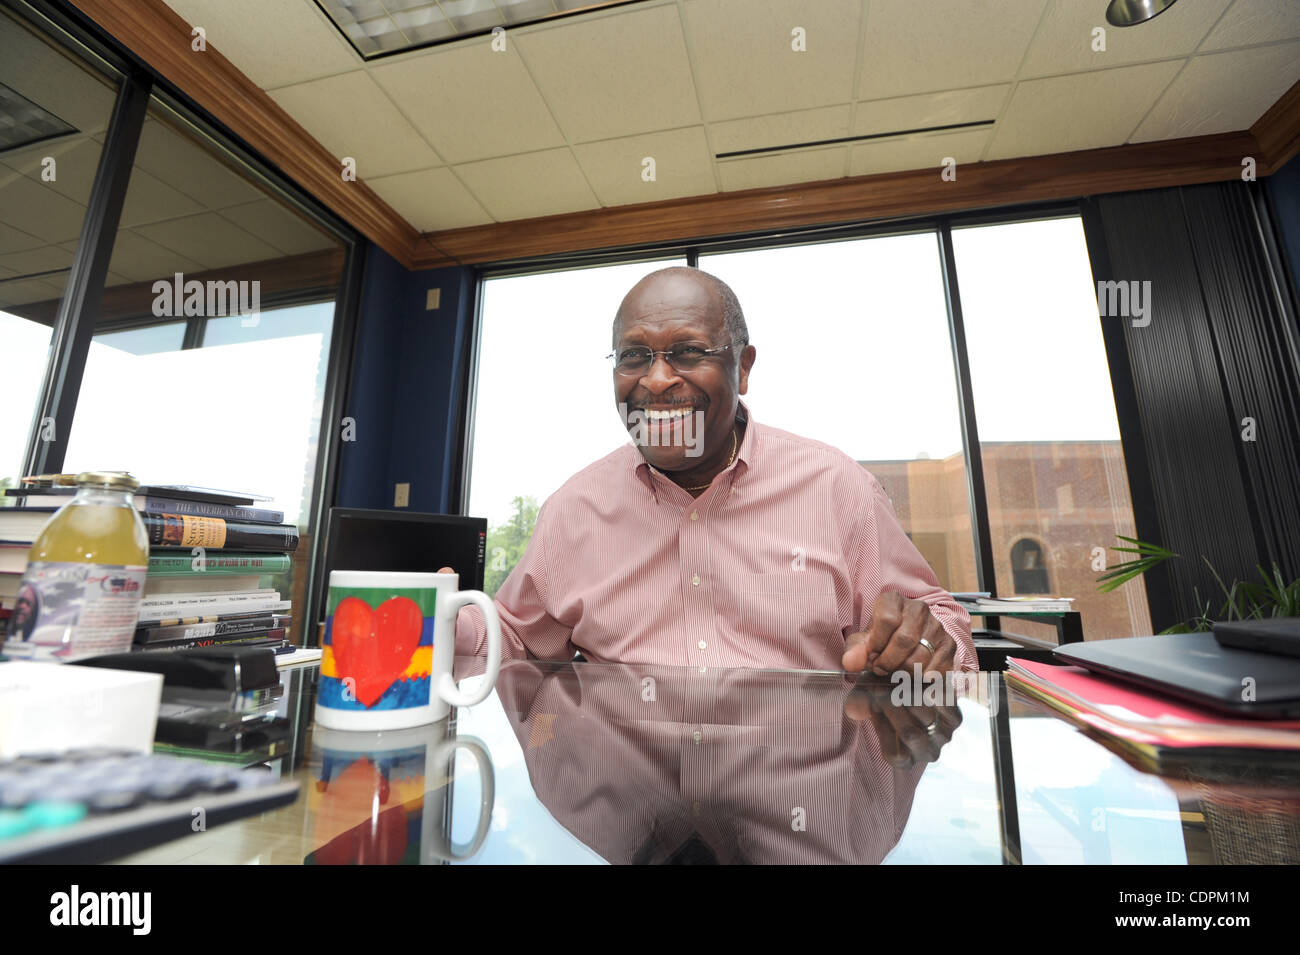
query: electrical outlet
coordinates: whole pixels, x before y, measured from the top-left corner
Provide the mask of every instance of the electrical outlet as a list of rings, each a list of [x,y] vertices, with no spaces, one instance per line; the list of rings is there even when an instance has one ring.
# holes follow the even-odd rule
[[[432,288],[427,290],[426,295],[426,310],[437,310],[440,306],[440,298],[441,288]]]
[[[408,507],[410,495],[410,482],[405,483],[399,483],[395,484],[394,507]]]

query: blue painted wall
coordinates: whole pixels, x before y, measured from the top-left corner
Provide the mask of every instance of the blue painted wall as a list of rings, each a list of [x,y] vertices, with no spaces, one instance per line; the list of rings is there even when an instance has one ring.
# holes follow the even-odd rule
[[[393,509],[394,484],[411,483],[410,511],[449,513],[452,474],[448,466],[454,457],[457,423],[461,414],[462,368],[458,360],[473,319],[473,273],[462,267],[411,273],[381,249],[371,244],[367,250],[360,302],[353,374],[345,413],[355,422],[355,440],[341,443],[337,504],[341,506]],[[426,309],[427,291],[440,288],[440,305],[435,311]]]

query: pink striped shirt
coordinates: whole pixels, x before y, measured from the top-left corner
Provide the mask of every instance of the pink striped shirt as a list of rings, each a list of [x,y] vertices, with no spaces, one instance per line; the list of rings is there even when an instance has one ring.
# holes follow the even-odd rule
[[[576,474],[544,503],[528,548],[495,597],[503,635],[503,658],[569,659],[579,650],[590,661],[692,666],[839,670],[847,635],[867,629],[876,596],[889,589],[924,602],[957,644],[956,665],[969,671],[977,668],[968,615],[938,583],[934,573],[903,531],[879,482],[855,461],[831,446],[757,423],[741,404],[749,423],[733,464],[697,499],[648,465],[634,444],[627,444]],[[485,632],[481,612],[470,606],[459,612],[456,641],[458,655],[485,655]]]

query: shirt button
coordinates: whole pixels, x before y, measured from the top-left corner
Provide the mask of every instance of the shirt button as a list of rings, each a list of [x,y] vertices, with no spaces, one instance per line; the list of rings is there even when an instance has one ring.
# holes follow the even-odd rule
[[[701,639],[697,645],[698,649],[702,650],[706,649],[707,645],[705,641]]]
[[[699,586],[701,580],[700,575],[696,574],[692,576],[691,582],[693,586]]]
[[[703,675],[707,673],[707,667],[701,666],[699,669],[699,675]]]
[[[690,520],[694,521],[698,520],[698,511],[693,511],[690,515]]]
[[[693,740],[697,745],[701,742],[702,738],[702,734],[699,730],[695,730],[692,736]]]

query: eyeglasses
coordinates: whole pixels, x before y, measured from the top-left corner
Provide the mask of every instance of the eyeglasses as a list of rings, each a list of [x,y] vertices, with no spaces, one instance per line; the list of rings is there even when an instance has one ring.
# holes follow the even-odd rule
[[[726,352],[734,345],[746,345],[748,340],[740,339],[712,348],[701,342],[683,342],[675,344],[667,350],[655,350],[645,346],[627,346],[617,349],[606,357],[614,362],[615,372],[624,375],[643,374],[649,370],[657,355],[663,355],[673,369],[680,372],[687,372],[695,370],[711,357]]]

